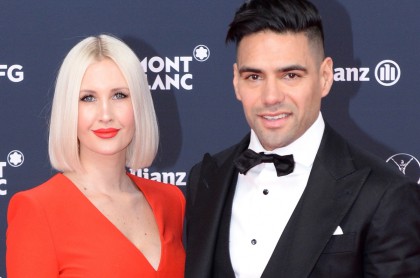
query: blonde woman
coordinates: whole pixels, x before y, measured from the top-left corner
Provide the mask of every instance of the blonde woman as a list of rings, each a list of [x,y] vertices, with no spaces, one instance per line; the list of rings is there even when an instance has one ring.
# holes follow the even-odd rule
[[[172,277],[183,277],[185,254],[182,244],[182,231],[185,203],[183,193],[175,186],[135,177],[126,172],[126,167],[136,169],[149,166],[155,157],[158,144],[158,128],[152,100],[147,81],[139,60],[133,51],[119,39],[107,35],[86,38],[73,47],[64,60],[57,78],[51,115],[49,139],[49,153],[52,166],[60,172],[43,184],[30,190],[18,193],[11,200],[8,211],[7,252],[6,257],[7,273],[9,278],[26,277]]]

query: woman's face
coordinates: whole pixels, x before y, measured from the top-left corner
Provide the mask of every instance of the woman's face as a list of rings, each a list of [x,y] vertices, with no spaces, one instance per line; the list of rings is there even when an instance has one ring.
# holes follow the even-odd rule
[[[80,156],[82,161],[86,158],[93,156],[104,156],[109,157],[114,156],[125,160],[126,149],[133,137],[135,128],[134,119],[134,115],[130,92],[126,81],[118,66],[110,59],[106,59],[95,62],[88,67],[82,79],[78,105],[78,138],[80,146]]]

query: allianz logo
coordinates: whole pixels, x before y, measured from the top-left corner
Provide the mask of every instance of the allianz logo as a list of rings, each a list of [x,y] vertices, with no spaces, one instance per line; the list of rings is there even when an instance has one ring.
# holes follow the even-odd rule
[[[374,77],[379,84],[383,86],[392,86],[396,84],[399,80],[401,76],[401,70],[399,66],[395,61],[391,60],[383,60],[376,65],[374,73]],[[360,82],[366,82],[371,81],[371,69],[367,67],[359,67],[361,68],[353,67],[335,67],[334,70],[334,81],[339,82],[347,82],[351,81]]]
[[[148,168],[145,168],[141,169],[133,170],[135,169],[129,169],[130,173],[139,177],[165,183],[169,183],[178,186],[186,186],[187,180],[187,173],[185,172],[150,172]]]

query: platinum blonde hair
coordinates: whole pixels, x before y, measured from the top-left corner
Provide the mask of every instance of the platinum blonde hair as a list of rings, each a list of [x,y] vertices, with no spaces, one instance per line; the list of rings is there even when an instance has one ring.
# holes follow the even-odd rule
[[[124,42],[113,36],[103,34],[98,36],[87,37],[74,46],[66,56],[60,68],[56,81],[50,121],[49,136],[49,156],[52,167],[63,172],[70,172],[82,169],[79,153],[77,133],[78,115],[78,105],[81,82],[88,66],[104,59],[110,59],[116,63],[125,78],[129,88],[134,112],[135,126],[135,132],[132,140],[127,149],[126,158],[126,166],[133,169],[143,168],[149,166],[155,158],[158,146],[159,136],[156,115],[147,79],[138,57]]]

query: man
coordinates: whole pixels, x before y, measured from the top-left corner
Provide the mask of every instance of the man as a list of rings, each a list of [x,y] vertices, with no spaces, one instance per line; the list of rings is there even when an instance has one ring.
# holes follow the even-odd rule
[[[420,188],[386,166],[384,162],[349,144],[325,123],[320,112],[321,99],[329,93],[333,80],[333,59],[324,56],[323,31],[320,17],[314,5],[304,0],[251,0],[242,5],[236,14],[227,35],[227,40],[237,43],[237,60],[234,66],[233,83],[237,99],[241,101],[251,132],[238,144],[213,156],[206,154],[201,162],[191,170],[187,191],[187,251],[186,278],[228,277],[285,277],[289,278],[312,277],[420,277]],[[261,158],[258,153],[269,154]]]

